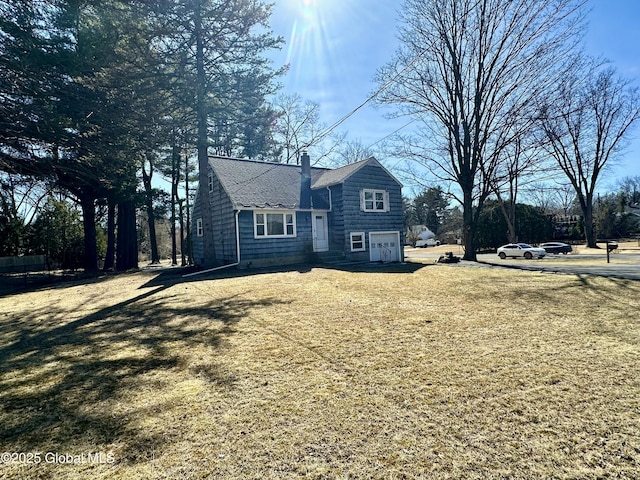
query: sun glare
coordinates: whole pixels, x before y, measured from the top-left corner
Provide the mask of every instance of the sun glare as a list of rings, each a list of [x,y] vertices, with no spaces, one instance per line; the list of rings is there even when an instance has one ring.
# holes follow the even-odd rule
[[[324,28],[323,9],[319,8],[317,0],[303,0],[296,6],[296,19],[293,23],[288,45],[287,63],[293,63],[298,56],[317,55],[322,53],[323,47]]]
[[[371,14],[367,0],[286,0],[287,15],[290,19],[286,41],[286,63],[289,67],[287,83],[292,90],[302,93],[312,91],[310,97],[315,101],[324,101],[328,98],[333,98],[337,102],[344,102],[341,90],[336,90],[336,84],[349,78],[353,71],[353,65],[362,59],[344,54],[354,51],[355,37]]]

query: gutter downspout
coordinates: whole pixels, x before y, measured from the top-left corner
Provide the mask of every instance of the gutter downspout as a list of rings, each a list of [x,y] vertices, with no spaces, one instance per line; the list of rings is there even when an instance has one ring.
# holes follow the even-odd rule
[[[238,266],[240,262],[240,250],[239,227],[239,221],[238,219],[240,210],[236,210],[235,215],[236,244],[237,252],[237,261],[234,263],[220,266],[201,271],[195,272],[188,274],[183,275],[182,278],[190,277],[202,274],[224,269],[236,266]]]
[[[236,210],[235,215],[235,219],[236,241],[236,246],[237,258],[236,265],[239,265],[241,260],[240,247],[239,225],[239,216],[240,210]]]
[[[329,207],[329,211],[332,212],[332,193],[330,189],[330,186],[327,186],[326,188],[328,191]]]

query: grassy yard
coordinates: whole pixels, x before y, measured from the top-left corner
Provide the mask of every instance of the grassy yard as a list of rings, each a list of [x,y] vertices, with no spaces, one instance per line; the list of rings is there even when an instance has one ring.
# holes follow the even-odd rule
[[[246,479],[327,478],[427,478],[431,479],[542,478],[640,478],[640,282],[529,272],[496,268],[437,265],[407,265],[368,271],[344,271],[319,268],[184,279],[173,273],[144,272],[114,276],[81,285],[66,284],[0,298],[0,451],[30,453],[0,466],[0,478]]]

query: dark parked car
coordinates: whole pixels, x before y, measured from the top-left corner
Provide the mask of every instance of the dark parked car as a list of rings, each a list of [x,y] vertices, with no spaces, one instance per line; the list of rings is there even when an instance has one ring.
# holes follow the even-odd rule
[[[544,249],[547,253],[552,254],[559,254],[561,253],[566,254],[572,251],[571,245],[559,242],[547,242],[549,243],[544,243],[539,246]]]

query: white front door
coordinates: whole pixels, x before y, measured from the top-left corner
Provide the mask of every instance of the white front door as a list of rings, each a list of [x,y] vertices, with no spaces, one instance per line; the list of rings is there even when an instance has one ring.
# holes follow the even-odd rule
[[[329,247],[327,227],[327,216],[325,212],[312,212],[312,229],[314,252],[328,251]]]

